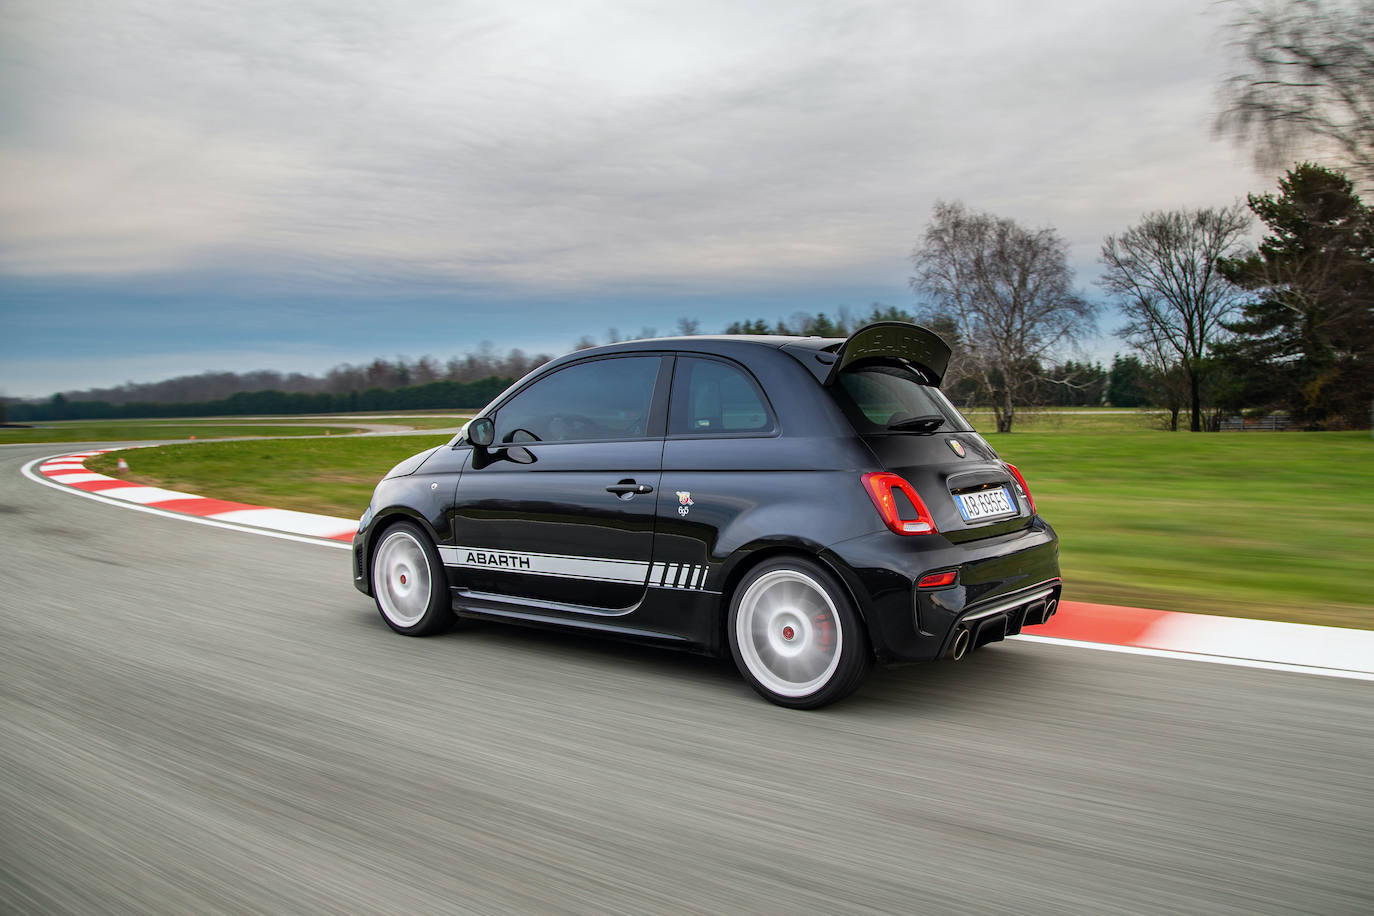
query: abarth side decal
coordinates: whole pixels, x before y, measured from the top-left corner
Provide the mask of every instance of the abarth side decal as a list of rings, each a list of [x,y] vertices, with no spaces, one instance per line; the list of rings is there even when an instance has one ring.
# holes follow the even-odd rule
[[[650,568],[649,562],[510,551],[468,546],[439,546],[440,558],[446,566],[469,568],[613,583],[634,584],[645,584]]]
[[[649,576],[649,585],[655,587],[695,590],[703,590],[708,569],[706,565],[669,563],[654,563]]]
[[[688,590],[704,590],[708,567],[700,564],[658,563],[524,552],[465,546],[439,546],[438,550],[442,561],[447,566],[623,584],[646,584],[653,587]]]

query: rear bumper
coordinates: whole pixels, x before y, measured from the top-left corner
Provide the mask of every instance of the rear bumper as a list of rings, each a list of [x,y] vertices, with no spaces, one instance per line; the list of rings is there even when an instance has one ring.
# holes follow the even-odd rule
[[[904,538],[885,531],[833,545],[823,555],[849,587],[868,626],[870,640],[878,660],[885,662],[930,661],[949,652],[961,629],[968,629],[969,649],[1016,634],[1025,626],[1041,623],[1045,602],[1058,600],[1061,589],[1057,538],[1051,526],[1037,517],[1023,530],[975,542],[953,543],[940,536]],[[928,573],[955,569],[959,575],[953,585],[937,589],[917,589],[917,581]]]

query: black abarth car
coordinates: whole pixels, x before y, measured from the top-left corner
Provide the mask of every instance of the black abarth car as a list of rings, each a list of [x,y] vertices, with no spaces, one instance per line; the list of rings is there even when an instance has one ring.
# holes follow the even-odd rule
[[[1002,460],[938,390],[951,350],[936,334],[910,323],[886,322],[864,327],[847,339],[735,336],[641,340],[580,351],[546,364],[501,394],[451,442],[402,461],[379,484],[353,543],[355,586],[373,597],[388,626],[408,636],[435,633],[459,618],[478,618],[593,632],[705,653],[730,654],[755,691],[779,705],[812,709],[843,697],[859,686],[872,664],[955,658],[1050,618],[1061,594],[1056,540],[1018,470]]]

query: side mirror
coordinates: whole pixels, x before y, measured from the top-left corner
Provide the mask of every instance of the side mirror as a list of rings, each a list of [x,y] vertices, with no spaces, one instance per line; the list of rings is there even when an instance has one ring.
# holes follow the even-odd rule
[[[476,447],[487,448],[494,443],[495,436],[494,421],[488,417],[478,417],[469,422],[466,434],[467,440]]]

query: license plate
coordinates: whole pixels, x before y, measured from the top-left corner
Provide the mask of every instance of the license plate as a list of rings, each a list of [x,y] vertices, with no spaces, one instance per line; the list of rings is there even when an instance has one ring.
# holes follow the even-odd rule
[[[971,493],[956,494],[956,502],[965,521],[977,521],[998,516],[1015,514],[1018,510],[1005,486]]]

